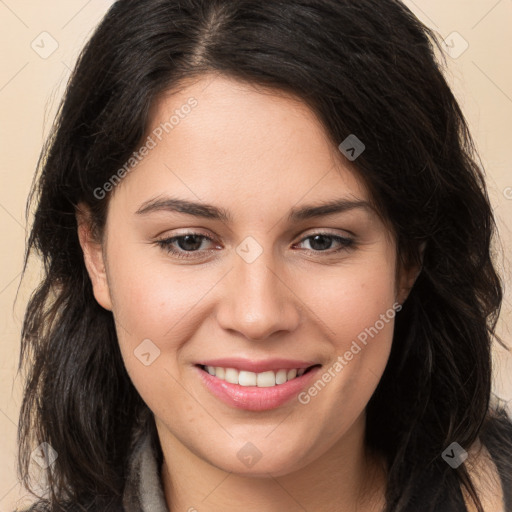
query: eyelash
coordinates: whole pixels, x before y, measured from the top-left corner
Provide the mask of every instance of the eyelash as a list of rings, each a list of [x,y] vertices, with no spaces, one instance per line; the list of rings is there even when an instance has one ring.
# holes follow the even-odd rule
[[[187,236],[194,236],[214,242],[211,238],[200,233],[190,232],[181,235],[169,238],[158,240],[155,243],[162,249],[176,257],[182,259],[191,259],[198,258],[198,256],[192,256],[192,254],[197,254],[201,251],[190,251],[176,250],[172,245],[174,242]],[[328,251],[328,250],[323,251],[310,249],[305,249],[309,253],[320,254],[324,253],[331,256],[340,252],[355,248],[355,240],[347,237],[323,232],[319,232],[307,236],[299,241],[298,244],[316,236],[322,236],[330,238],[337,241],[341,244],[341,247],[335,250]]]

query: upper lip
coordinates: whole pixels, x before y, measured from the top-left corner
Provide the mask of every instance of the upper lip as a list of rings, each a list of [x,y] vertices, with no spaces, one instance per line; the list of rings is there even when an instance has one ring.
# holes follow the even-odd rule
[[[270,370],[275,371],[282,369],[296,369],[307,368],[319,364],[312,361],[295,360],[289,359],[276,358],[258,361],[242,358],[232,358],[224,358],[205,360],[199,362],[196,364],[207,366],[229,368],[233,368],[238,370],[259,373]]]

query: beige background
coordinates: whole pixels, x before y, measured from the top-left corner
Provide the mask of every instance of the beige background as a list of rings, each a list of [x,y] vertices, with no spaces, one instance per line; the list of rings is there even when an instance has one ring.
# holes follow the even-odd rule
[[[17,416],[20,402],[21,379],[16,377],[20,329],[27,298],[36,281],[39,270],[38,262],[33,262],[19,292],[18,301],[14,301],[19,282],[26,234],[25,203],[41,146],[48,132],[68,77],[79,50],[112,2],[108,0],[0,0],[0,40],[2,51],[2,65],[0,69],[0,109],[2,116],[0,139],[2,162],[0,174],[0,235],[2,242],[0,253],[0,487],[0,511],[12,511],[23,502],[25,494],[19,487],[15,470]],[[503,253],[499,260],[506,284],[506,296],[498,330],[508,345],[512,345],[511,327],[512,323],[509,255],[512,245],[512,158],[510,153],[512,108],[512,67],[510,59],[512,47],[512,0],[406,0],[406,4],[429,26],[435,29],[450,45],[447,76],[468,120],[484,165],[487,170],[489,191],[499,224]],[[495,351],[496,370],[494,384],[495,393],[512,404],[512,355],[497,347]],[[59,47],[49,56],[40,54],[45,51],[49,52],[57,43]]]

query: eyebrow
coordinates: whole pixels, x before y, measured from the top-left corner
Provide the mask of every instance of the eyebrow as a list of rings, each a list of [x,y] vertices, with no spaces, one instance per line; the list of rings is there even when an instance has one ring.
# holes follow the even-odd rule
[[[197,217],[221,221],[227,223],[231,223],[233,219],[228,210],[210,204],[194,202],[182,199],[167,197],[161,198],[153,198],[143,203],[136,212],[137,215],[143,215],[159,211],[177,212]],[[372,212],[375,210],[367,201],[359,200],[353,200],[341,198],[315,204],[305,205],[291,209],[287,217],[287,222],[293,222],[316,218],[345,212],[356,209],[362,209]]]

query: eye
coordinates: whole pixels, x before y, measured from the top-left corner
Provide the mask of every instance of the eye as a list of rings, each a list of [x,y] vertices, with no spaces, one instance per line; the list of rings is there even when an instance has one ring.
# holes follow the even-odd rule
[[[320,252],[328,252],[328,254],[337,253],[341,251],[346,250],[354,246],[354,239],[353,239],[335,234],[327,233],[316,233],[303,238],[299,244],[311,239],[310,244],[311,249],[305,249],[309,252],[317,253]],[[327,251],[332,244],[332,241],[336,241],[339,245],[338,249]]]
[[[169,253],[179,258],[192,258],[197,257],[198,250],[201,246],[203,240],[214,242],[211,238],[199,233],[190,232],[182,235],[155,241],[156,244]],[[175,244],[180,248],[176,248]]]
[[[200,250],[203,242],[204,241],[214,242],[213,239],[201,233],[193,232],[177,236],[158,240],[155,243],[167,252],[178,258],[185,259],[189,259],[203,257],[205,252],[212,252],[212,249]],[[310,248],[305,250],[310,253],[326,253],[326,255],[331,255],[354,247],[355,243],[354,239],[334,234],[322,232],[310,235],[302,239],[297,245],[311,239]],[[329,250],[334,240],[340,246],[333,250]]]

